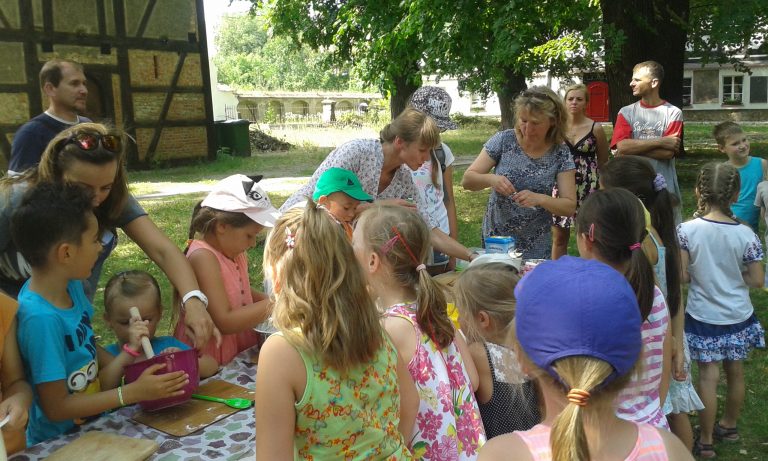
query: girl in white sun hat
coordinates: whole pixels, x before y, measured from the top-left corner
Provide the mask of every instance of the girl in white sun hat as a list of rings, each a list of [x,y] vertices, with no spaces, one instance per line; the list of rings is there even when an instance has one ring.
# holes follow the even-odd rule
[[[252,328],[267,318],[271,309],[270,301],[266,295],[253,289],[249,284],[247,250],[255,245],[257,235],[266,227],[273,227],[279,213],[272,205],[265,191],[257,183],[262,176],[253,177],[237,174],[228,177],[217,183],[207,197],[195,207],[189,229],[189,244],[185,253],[194,271],[201,289],[208,299],[208,311],[222,336],[221,344],[212,339],[201,352],[215,358],[220,365],[225,365],[238,353],[259,343],[259,335]],[[183,341],[188,342],[183,328],[183,309],[173,336]]]

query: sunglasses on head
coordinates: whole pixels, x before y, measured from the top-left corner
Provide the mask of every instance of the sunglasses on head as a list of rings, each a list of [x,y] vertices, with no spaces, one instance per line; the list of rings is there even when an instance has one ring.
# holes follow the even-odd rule
[[[80,133],[71,135],[62,145],[62,148],[69,144],[75,144],[81,149],[85,151],[92,151],[96,149],[100,143],[103,148],[108,151],[114,153],[119,153],[122,149],[122,138],[118,135],[94,133]]]

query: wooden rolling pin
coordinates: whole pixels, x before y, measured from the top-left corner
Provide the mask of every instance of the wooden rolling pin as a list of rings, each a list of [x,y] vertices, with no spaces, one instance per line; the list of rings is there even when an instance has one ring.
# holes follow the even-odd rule
[[[146,358],[149,359],[155,356],[150,340],[146,335],[141,338],[142,347],[144,351]],[[133,306],[129,308],[129,310],[132,319],[136,319],[140,321],[142,320],[139,311],[137,307]]]

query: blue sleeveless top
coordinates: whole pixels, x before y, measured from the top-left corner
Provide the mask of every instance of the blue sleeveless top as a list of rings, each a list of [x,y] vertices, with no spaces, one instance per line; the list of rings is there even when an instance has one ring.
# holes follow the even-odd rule
[[[732,205],[731,209],[736,217],[751,227],[756,232],[759,224],[760,208],[754,205],[757,190],[757,186],[763,179],[762,159],[758,157],[750,157],[748,163],[742,167],[738,168],[741,184],[738,200]]]

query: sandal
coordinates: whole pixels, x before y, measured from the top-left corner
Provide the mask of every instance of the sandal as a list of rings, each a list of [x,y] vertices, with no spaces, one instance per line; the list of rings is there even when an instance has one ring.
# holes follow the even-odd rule
[[[700,441],[696,440],[693,446],[693,454],[699,458],[708,459],[716,458],[717,455],[714,449],[712,444],[702,444]]]
[[[737,441],[741,439],[736,427],[729,428],[723,427],[718,421],[713,428],[713,437],[725,441]]]

